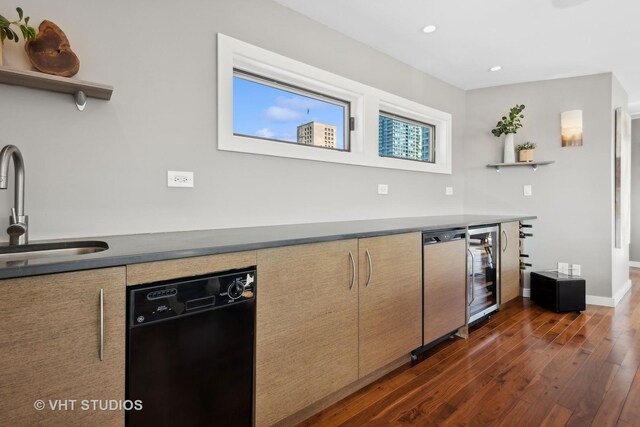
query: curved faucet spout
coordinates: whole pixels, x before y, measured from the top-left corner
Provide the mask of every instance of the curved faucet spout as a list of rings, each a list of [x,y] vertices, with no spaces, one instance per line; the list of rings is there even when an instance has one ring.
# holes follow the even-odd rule
[[[15,194],[14,192],[16,214],[20,216],[24,215],[24,206],[25,172],[23,157],[19,149],[13,145],[6,145],[0,152],[0,189],[7,189],[8,185],[8,179],[9,163],[12,158],[14,162],[15,182]]]
[[[10,244],[26,244],[28,239],[27,229],[28,219],[24,213],[25,185],[25,170],[23,158],[19,149],[13,145],[6,145],[0,152],[0,189],[7,189],[8,185],[8,174],[10,161],[13,159],[15,176],[14,206],[10,220],[10,225],[8,231],[10,238]]]

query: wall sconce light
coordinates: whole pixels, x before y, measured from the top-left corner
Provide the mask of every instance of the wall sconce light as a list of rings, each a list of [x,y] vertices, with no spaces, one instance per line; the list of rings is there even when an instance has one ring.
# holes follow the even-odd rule
[[[561,112],[561,138],[563,147],[570,146],[582,146],[583,125],[582,110],[572,110],[572,111]]]

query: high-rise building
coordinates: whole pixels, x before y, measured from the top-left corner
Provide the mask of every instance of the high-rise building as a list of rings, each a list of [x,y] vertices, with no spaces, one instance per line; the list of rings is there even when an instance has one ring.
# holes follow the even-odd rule
[[[335,126],[313,121],[297,127],[297,142],[302,144],[318,146],[328,148],[336,148],[336,126]]]
[[[427,126],[421,126],[381,115],[379,117],[379,156],[393,157],[423,161],[432,161],[430,157],[430,151],[432,132],[432,128]]]

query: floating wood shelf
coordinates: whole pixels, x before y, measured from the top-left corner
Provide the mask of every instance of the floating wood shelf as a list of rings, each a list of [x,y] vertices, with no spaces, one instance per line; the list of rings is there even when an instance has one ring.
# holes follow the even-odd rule
[[[35,71],[21,70],[0,66],[0,83],[27,87],[69,94],[73,95],[78,109],[82,111],[86,104],[86,97],[106,100],[110,100],[113,92],[113,86],[51,75]]]
[[[502,167],[522,167],[527,166],[532,167],[534,171],[537,170],[538,166],[552,164],[556,161],[535,161],[533,162],[528,162],[506,163],[502,163],[488,164],[487,167],[491,168],[495,168],[498,173]]]

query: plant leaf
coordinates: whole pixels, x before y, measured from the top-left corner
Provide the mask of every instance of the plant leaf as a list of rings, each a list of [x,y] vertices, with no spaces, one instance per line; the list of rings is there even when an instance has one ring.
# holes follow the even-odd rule
[[[0,16],[0,27],[4,27],[5,28],[9,26],[10,22],[10,21],[1,15]]]
[[[28,15],[25,19],[25,25],[28,25],[30,18]]]
[[[13,37],[12,30],[8,28],[5,30],[7,30],[6,33],[7,37],[9,40],[13,40]]]
[[[29,27],[25,25],[21,25],[21,31],[22,31],[25,42],[32,39],[31,34],[30,28]]]
[[[16,10],[18,14],[20,22],[23,18],[23,10],[19,7],[17,7]]]

